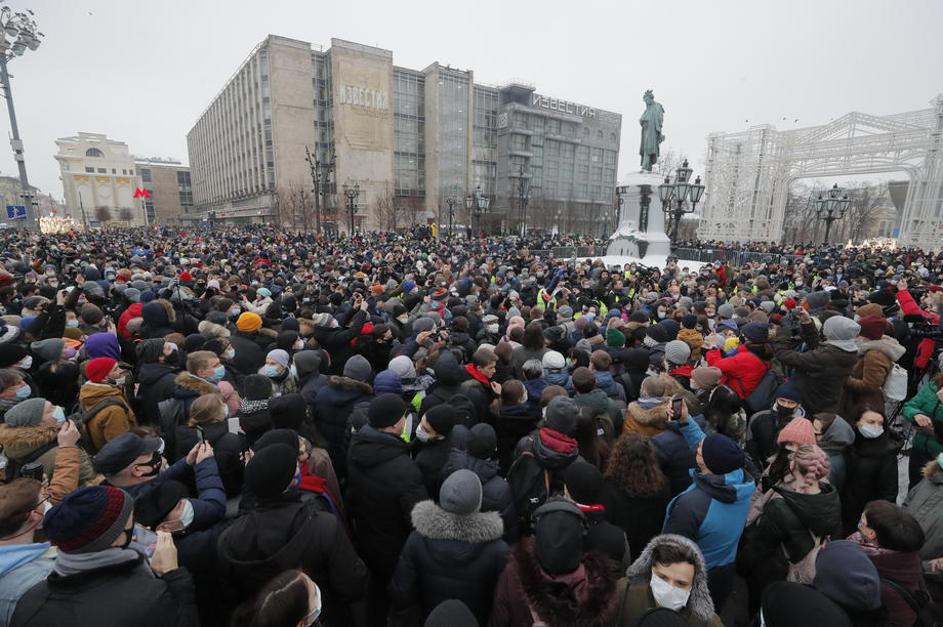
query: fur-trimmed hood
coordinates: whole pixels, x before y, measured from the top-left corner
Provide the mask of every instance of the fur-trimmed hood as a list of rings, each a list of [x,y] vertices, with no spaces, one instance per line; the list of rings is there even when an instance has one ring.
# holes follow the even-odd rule
[[[934,459],[925,465],[922,471],[922,475],[931,482],[938,485],[943,483],[943,470],[936,459]]]
[[[17,460],[26,458],[35,450],[56,440],[59,428],[55,425],[43,425],[14,427],[3,423],[0,427],[0,446],[7,457]]]
[[[571,625],[583,627],[608,627],[614,623],[621,598],[617,593],[616,581],[609,558],[594,552],[586,552],[581,561],[581,567],[575,574],[582,572],[580,576],[551,577],[541,569],[535,553],[533,539],[527,538],[518,543],[513,550],[513,558],[516,563],[520,580],[527,602],[535,617],[551,625]]]
[[[896,362],[905,354],[906,350],[894,337],[884,336],[878,340],[858,340],[858,351],[859,355],[863,355],[867,352],[873,350],[879,351],[887,357],[893,362]]]
[[[199,333],[208,339],[219,338],[226,338],[230,337],[230,331],[225,326],[214,323],[208,320],[204,320],[199,323],[198,328]]]
[[[210,382],[195,376],[191,374],[187,371],[183,371],[176,376],[175,381],[175,385],[182,390],[193,393],[199,396],[209,394],[217,393],[218,389]]]
[[[414,529],[422,536],[435,540],[455,540],[470,543],[484,543],[500,539],[504,532],[503,522],[498,512],[479,512],[467,515],[458,515],[446,511],[431,500],[425,500],[416,504],[412,510],[411,517]]]
[[[627,413],[638,425],[660,429],[664,428],[668,421],[666,409],[667,405],[663,404],[647,409],[642,407],[637,401],[632,401],[627,408]]]
[[[708,588],[707,569],[701,553],[697,545],[686,537],[673,534],[663,534],[652,539],[639,556],[629,567],[626,572],[626,576],[631,584],[649,585],[651,577],[652,559],[652,553],[657,546],[671,545],[681,548],[684,552],[693,554],[696,562],[693,586],[686,606],[693,616],[702,621],[709,621],[715,612],[714,605]]]
[[[373,392],[371,385],[348,377],[333,375],[329,377],[328,385],[337,389],[358,392],[365,395],[371,395]]]

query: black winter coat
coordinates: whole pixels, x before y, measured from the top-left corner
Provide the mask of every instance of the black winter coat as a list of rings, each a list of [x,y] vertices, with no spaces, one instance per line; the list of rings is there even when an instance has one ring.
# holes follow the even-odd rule
[[[238,434],[230,433],[226,422],[215,422],[202,425],[205,439],[213,448],[220,478],[223,484],[227,497],[234,497],[242,492],[244,463],[241,458],[242,453],[248,449],[248,442],[244,436]],[[196,428],[185,426],[177,426],[175,435],[176,446],[174,460],[185,457],[196,444],[199,438]]]
[[[660,492],[650,497],[640,497],[630,496],[611,479],[606,479],[599,499],[606,509],[606,519],[623,530],[628,541],[632,558],[638,557],[652,538],[660,534],[663,526],[666,509],[670,498],[670,489],[667,483]]]
[[[46,627],[56,625],[94,625],[98,627],[186,627],[199,625],[192,577],[186,569],[179,568],[159,577],[152,576],[141,555],[133,560],[69,576],[61,576],[53,572],[46,580],[34,586],[17,602],[11,625],[15,627]]]
[[[855,428],[855,442],[848,448],[849,454],[847,477],[841,498],[842,510],[842,520],[846,534],[854,533],[865,505],[872,500],[884,500],[895,503],[898,493],[898,470],[897,455],[902,443],[887,430],[878,438],[866,439]]]
[[[314,415],[314,420],[318,430],[328,443],[327,449],[334,467],[339,477],[346,476],[347,452],[350,436],[350,417],[358,405],[368,405],[373,397],[372,387],[366,383],[342,376],[331,376],[327,385],[318,392]]]
[[[474,613],[480,625],[486,625],[490,616],[496,583],[505,566],[509,549],[502,539],[503,527],[500,516],[495,512],[455,515],[444,510],[431,501],[423,501],[414,507],[411,517],[415,530],[409,536],[396,567],[390,586],[390,596],[399,607],[419,604],[423,621],[439,603],[449,599],[459,599]]]
[[[176,427],[187,423],[189,419],[190,407],[199,396],[207,394],[218,393],[218,388],[209,382],[185,371],[178,374],[174,380],[175,387],[172,397],[159,403],[160,423],[161,435],[164,440],[169,455],[173,455],[177,449],[174,440]]]
[[[255,373],[265,364],[266,352],[262,345],[260,345],[258,338],[258,334],[247,334],[237,331],[230,336],[230,343],[236,352],[231,363],[234,369],[241,374],[247,376]],[[269,342],[268,337],[264,341]]]
[[[368,319],[368,312],[358,311],[351,316],[347,327],[342,326],[333,328],[323,326],[315,327],[313,334],[321,348],[327,351],[331,358],[330,375],[341,375],[346,361],[354,353],[350,342],[358,337],[364,324]]]
[[[441,483],[446,478],[442,476],[442,471],[448,460],[452,449],[465,449],[469,434],[468,429],[460,425],[456,425],[449,434],[442,439],[427,443],[417,442],[418,451],[415,457],[416,463],[420,470],[427,493],[437,497]]]
[[[308,574],[324,592],[322,620],[328,624],[348,624],[346,606],[361,599],[366,591],[368,572],[363,562],[356,554],[341,523],[332,514],[317,510],[313,501],[301,502],[298,491],[289,491],[280,498],[260,502],[253,511],[237,519],[220,537],[218,543],[218,565],[223,588],[232,598],[231,608],[241,599],[250,598],[273,577],[288,569],[299,568]]]
[[[495,511],[500,514],[504,525],[504,539],[510,543],[518,539],[518,524],[513,495],[510,486],[504,478],[499,475],[499,466],[496,461],[479,459],[463,450],[452,449],[440,475],[442,481],[455,471],[461,469],[469,469],[477,475],[482,484],[482,499],[481,512]]]
[[[376,580],[384,585],[392,574],[401,550],[412,528],[410,515],[415,504],[428,498],[418,466],[409,456],[408,446],[401,438],[366,425],[352,436],[348,458],[347,508],[353,525],[355,542]]]
[[[802,405],[809,416],[821,412],[838,412],[840,408],[840,401],[845,382],[858,360],[857,351],[849,352],[828,344],[819,345],[817,333],[813,324],[802,324],[802,335],[810,350],[801,353],[794,349],[787,339],[778,339],[775,345],[775,358],[787,367],[793,369],[796,382],[801,394]]]
[[[160,421],[159,403],[173,397],[176,388],[175,379],[179,370],[173,366],[163,363],[148,363],[140,365],[134,381],[139,385],[136,397],[138,403],[135,407],[135,415],[142,424],[157,425]]]
[[[652,438],[652,442],[655,448],[660,467],[669,480],[671,488],[671,495],[674,496],[684,491],[692,482],[692,477],[689,470],[694,467],[694,455],[684,437],[680,432],[680,428],[676,422],[669,422],[663,431]]]
[[[424,415],[428,410],[437,405],[446,403],[457,394],[462,394],[462,383],[468,379],[468,375],[455,359],[451,352],[446,351],[441,353],[433,369],[435,376],[436,382],[429,390],[422,402],[420,408],[420,416]]]

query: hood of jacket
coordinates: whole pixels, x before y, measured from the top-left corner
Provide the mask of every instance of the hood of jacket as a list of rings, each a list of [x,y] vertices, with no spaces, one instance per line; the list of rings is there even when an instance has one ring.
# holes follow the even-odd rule
[[[822,435],[819,445],[824,450],[832,450],[843,449],[854,442],[856,434],[854,429],[840,416],[836,416],[832,422]]]
[[[0,427],[0,446],[6,456],[16,460],[24,459],[37,449],[50,443],[56,441],[59,428],[55,425],[45,425],[14,427],[3,423]]]
[[[325,403],[337,405],[343,405],[358,397],[371,395],[373,392],[370,384],[347,377],[334,375],[329,377],[327,386],[322,391],[322,393],[327,392],[323,397]]]
[[[390,461],[400,456],[408,457],[409,453],[408,445],[400,438],[391,434],[378,431],[370,425],[366,425],[352,435],[349,451],[349,458],[351,463],[365,468],[374,467]]]
[[[153,301],[146,304],[142,307],[141,316],[143,318],[144,324],[150,328],[157,328],[169,326],[169,317],[165,308],[161,302]]]
[[[883,354],[895,363],[905,354],[906,350],[894,337],[884,336],[877,340],[866,340],[858,341],[858,355],[864,355],[867,351],[877,350]]]
[[[557,385],[565,388],[570,378],[569,374],[566,370],[548,372],[545,369],[544,374],[544,379],[548,385]]]
[[[446,351],[441,353],[433,369],[437,383],[446,386],[456,386],[466,379],[464,371],[450,352]]]
[[[478,544],[500,539],[504,532],[503,522],[498,512],[478,512],[466,515],[460,515],[447,512],[431,500],[425,500],[416,504],[412,510],[411,517],[414,529],[423,537],[434,540],[451,540],[467,543]],[[477,551],[474,546],[468,546],[469,553],[472,557]]]
[[[0,577],[4,577],[12,571],[26,564],[34,561],[50,553],[51,545],[47,542],[45,543],[17,544],[12,545],[0,546]]]
[[[693,471],[693,486],[707,493],[711,498],[727,504],[735,503],[740,499],[749,499],[755,488],[755,484],[751,477],[742,469],[738,469],[724,475],[705,474]]]
[[[292,362],[296,367],[299,380],[303,380],[311,374],[319,371],[321,363],[321,357],[319,352],[314,350],[303,350],[294,354]]]
[[[694,617],[702,621],[707,621],[715,614],[714,606],[708,587],[706,564],[698,546],[688,538],[673,534],[663,534],[652,539],[639,556],[629,567],[626,572],[626,576],[632,584],[641,585],[648,585],[651,577],[652,557],[653,551],[659,546],[671,546],[682,549],[684,553],[692,554],[696,562],[694,580],[686,607]]]
[[[544,441],[544,434],[540,430],[534,438],[533,451],[536,458],[541,466],[546,469],[553,470],[558,470],[566,467],[579,456],[579,450],[575,440],[569,437],[569,442],[564,442],[564,444],[571,444],[566,451],[554,450],[549,443]],[[563,434],[559,434],[555,432],[556,437],[567,438]]]
[[[599,627],[611,625],[620,600],[620,595],[616,594],[616,579],[609,559],[600,553],[588,552],[583,555],[580,568],[574,573],[558,577],[551,577],[540,568],[532,539],[520,541],[513,551],[513,558],[517,565],[521,583],[529,605],[540,620],[549,625],[578,625],[582,627]]]
[[[165,363],[154,362],[142,364],[138,371],[136,378],[136,382],[145,385],[154,385],[162,378],[168,374],[176,373],[177,369],[172,366]]]
[[[815,494],[806,494],[797,492],[779,487],[774,488],[791,510],[799,519],[805,527],[820,537],[831,534],[840,522],[841,516],[841,505],[838,493],[831,484],[821,483],[821,493]]]
[[[305,553],[317,522],[317,515],[312,515],[302,503],[277,503],[273,505],[265,504],[237,520],[220,539],[218,546],[220,557],[224,557],[244,574],[256,572],[271,572],[273,567],[287,568],[297,563],[298,556]],[[271,552],[265,549],[278,548]]]
[[[190,398],[215,393],[219,390],[210,382],[195,376],[184,370],[175,377],[175,389],[174,396],[177,398]]]
[[[642,407],[638,401],[634,401],[627,406],[627,412],[633,420],[640,425],[659,429],[663,429],[668,422],[667,413],[667,405],[661,404],[647,409]]]
[[[595,379],[597,388],[608,389],[615,385],[616,385],[613,377],[611,373],[607,371],[597,371],[595,374]]]
[[[450,452],[449,456],[443,471],[443,476],[447,476],[456,470],[461,469],[467,469],[475,473],[483,485],[498,475],[499,467],[497,461],[479,459],[471,455],[465,451],[454,447]]]
[[[610,408],[609,398],[604,390],[597,387],[586,393],[576,393],[573,398],[578,405],[589,407],[597,414],[601,413],[608,412]]]
[[[97,403],[109,398],[115,398],[127,404],[121,390],[116,386],[104,384],[99,384],[91,382],[87,382],[80,387],[79,396],[80,403],[84,409],[88,409]]]
[[[935,485],[943,484],[943,471],[936,459],[934,459],[925,465],[922,472],[923,477]]]

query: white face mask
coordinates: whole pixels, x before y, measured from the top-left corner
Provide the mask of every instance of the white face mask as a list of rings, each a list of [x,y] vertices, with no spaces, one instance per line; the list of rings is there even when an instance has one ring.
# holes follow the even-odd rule
[[[497,324],[488,324],[490,325],[486,325],[486,331],[491,334],[497,334],[499,331],[499,325]]]
[[[299,339],[293,345],[293,349],[297,351],[304,349],[304,343],[303,341]]]
[[[416,430],[416,437],[422,442],[428,442],[434,439],[435,436],[424,430],[423,426],[419,425]]]
[[[689,598],[690,592],[679,589],[666,582],[652,571],[650,585],[655,602],[658,606],[677,611],[686,606]]]
[[[885,429],[881,426],[862,425],[858,426],[858,430],[864,438],[869,439],[875,439],[881,436]]]
[[[32,367],[33,360],[32,356],[28,355],[21,360],[17,365],[20,369],[24,370],[28,370]]]
[[[231,347],[224,351],[224,352],[222,356],[227,359],[233,359],[235,356],[235,350]]]

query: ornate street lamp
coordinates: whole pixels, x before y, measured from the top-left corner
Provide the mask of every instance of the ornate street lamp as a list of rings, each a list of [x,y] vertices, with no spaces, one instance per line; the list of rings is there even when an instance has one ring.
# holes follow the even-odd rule
[[[700,176],[696,177],[693,183],[688,182],[693,171],[689,166],[687,158],[676,171],[675,180],[672,182],[669,176],[665,177],[664,183],[658,186],[659,196],[663,210],[668,218],[669,224],[669,238],[674,246],[677,240],[680,223],[685,214],[694,212],[703,195],[705,187],[701,182]]]
[[[450,195],[445,199],[449,209],[449,239],[452,239],[453,235],[454,204],[457,202],[457,198],[454,195]]]
[[[833,222],[844,217],[850,205],[851,201],[846,191],[835,183],[825,194],[819,193],[818,197],[813,201],[816,213],[818,219],[826,222],[826,231],[823,243],[827,244],[829,240],[830,230]]]
[[[473,193],[467,195],[465,199],[466,208],[469,215],[473,217],[475,232],[477,238],[481,232],[481,214],[488,209],[490,202],[490,198],[481,193],[480,184]]]
[[[343,190],[346,198],[348,214],[349,236],[353,238],[354,230],[355,199],[359,196],[360,190],[359,184],[355,184],[351,187],[346,182],[343,186]]]

